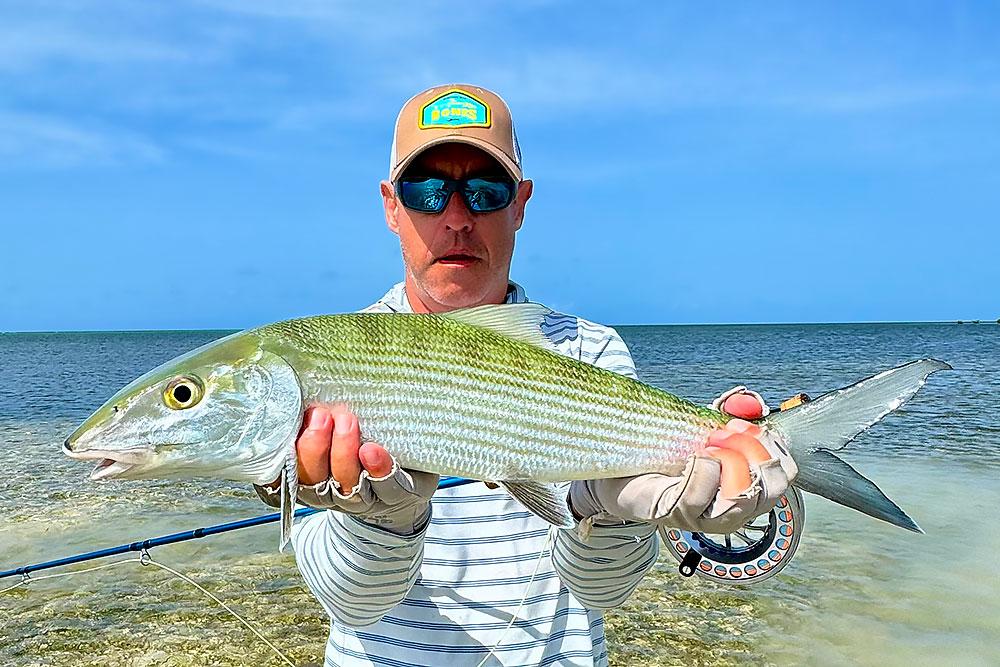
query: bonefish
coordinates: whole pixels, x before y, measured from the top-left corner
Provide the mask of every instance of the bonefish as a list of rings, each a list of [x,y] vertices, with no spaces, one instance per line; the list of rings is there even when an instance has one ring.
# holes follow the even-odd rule
[[[677,471],[689,456],[704,449],[710,433],[728,423],[728,416],[643,383],[558,354],[539,328],[550,311],[537,303],[477,307],[443,314],[356,314],[309,317],[259,327],[215,341],[164,364],[132,382],[104,404],[65,441],[64,450],[71,458],[99,460],[91,479],[209,477],[264,484],[281,477],[282,547],[288,541],[298,485],[295,446],[304,408],[313,403],[343,403],[358,416],[363,440],[381,443],[404,468],[499,482],[520,502],[550,523],[569,527],[574,521],[552,482]],[[872,483],[832,453],[908,400],[934,371],[951,368],[940,360],[922,359],[884,372],[759,422],[762,432],[793,458],[799,472],[794,485],[904,528],[919,531],[917,525]]]

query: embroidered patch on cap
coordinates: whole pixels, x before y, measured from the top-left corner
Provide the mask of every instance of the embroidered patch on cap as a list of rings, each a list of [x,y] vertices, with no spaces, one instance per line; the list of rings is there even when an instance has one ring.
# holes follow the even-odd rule
[[[468,92],[454,88],[421,107],[419,125],[420,129],[459,127],[490,127],[491,123],[490,108],[486,103]]]

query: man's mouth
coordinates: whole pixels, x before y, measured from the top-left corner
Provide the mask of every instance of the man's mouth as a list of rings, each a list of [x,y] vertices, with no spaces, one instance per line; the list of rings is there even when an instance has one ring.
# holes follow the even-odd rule
[[[153,450],[149,448],[136,448],[118,451],[96,450],[89,450],[81,452],[74,452],[64,445],[63,452],[69,457],[80,460],[98,460],[97,464],[90,474],[90,481],[117,477],[149,460],[153,454]]]
[[[444,255],[436,259],[436,263],[451,266],[468,266],[476,262],[480,261],[479,258],[473,255],[462,253],[451,253],[453,254]]]

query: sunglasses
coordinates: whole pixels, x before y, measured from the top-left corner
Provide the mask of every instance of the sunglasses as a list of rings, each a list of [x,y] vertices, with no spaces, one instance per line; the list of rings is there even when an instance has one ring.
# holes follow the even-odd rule
[[[453,193],[459,192],[469,210],[478,213],[494,212],[510,206],[516,192],[516,185],[512,180],[500,177],[479,177],[456,180],[433,177],[403,177],[396,182],[396,193],[406,208],[420,212],[434,214],[442,212],[446,207]]]

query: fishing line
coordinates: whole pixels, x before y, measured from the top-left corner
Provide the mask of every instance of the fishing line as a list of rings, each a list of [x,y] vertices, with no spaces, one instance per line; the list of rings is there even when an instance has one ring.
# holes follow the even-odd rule
[[[21,581],[9,587],[0,590],[0,594],[25,586],[32,582],[78,575],[119,566],[128,563],[138,563],[142,566],[155,566],[192,585],[227,611],[269,647],[283,662],[291,667],[297,666],[251,624],[218,597],[188,576],[166,565],[153,560],[148,551],[142,550],[140,557],[116,561],[76,571],[34,577],[23,573]],[[531,588],[546,554],[551,548],[556,527],[550,527],[535,564],[534,569],[527,582],[521,600],[499,638],[477,667],[483,667],[491,657],[496,657],[496,652],[512,628],[523,608]]]
[[[294,663],[288,658],[270,641],[245,619],[218,597],[188,576],[166,565],[153,560],[148,551],[142,550],[140,557],[121,560],[81,570],[35,577],[26,574],[22,575],[22,580],[12,586],[0,590],[1,594],[35,581],[72,576],[109,568],[128,563],[138,563],[142,566],[155,566],[192,585],[227,611],[262,641],[287,665],[291,667],[296,667]]]
[[[531,586],[539,570],[545,555],[546,551],[551,549],[556,528],[554,526],[550,526],[540,552],[533,571],[525,587],[524,593],[508,624],[504,629],[500,637],[484,658],[476,667],[483,667],[488,660],[492,657],[496,657],[502,663],[495,654],[496,651],[511,629],[526,601]]]
[[[0,589],[0,594],[2,594],[35,581],[76,575],[117,566],[124,563],[135,562],[140,562],[140,558],[133,558],[109,563],[80,570],[70,572],[36,577],[26,574],[22,575],[22,580],[12,586],[4,589]]]

